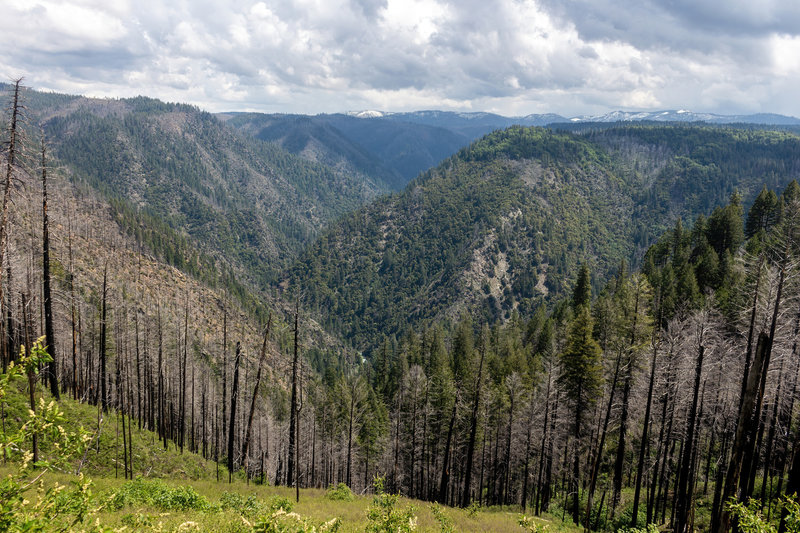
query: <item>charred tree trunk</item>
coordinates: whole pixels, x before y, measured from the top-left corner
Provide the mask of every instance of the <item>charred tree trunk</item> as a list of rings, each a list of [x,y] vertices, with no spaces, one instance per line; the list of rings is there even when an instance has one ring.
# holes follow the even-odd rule
[[[446,441],[442,469],[438,498],[438,502],[444,505],[447,503],[447,495],[450,478],[450,459],[452,439],[457,410],[457,396],[454,400]]]
[[[591,515],[593,507],[593,498],[596,487],[597,480],[608,428],[615,395],[616,386],[618,379],[622,356],[619,353],[615,365],[614,374],[612,380],[609,396],[602,429],[600,433],[600,438],[594,456],[590,478],[587,499],[585,530],[591,530]]]
[[[248,456],[248,452],[255,409],[261,378],[264,363],[267,351],[267,346],[271,323],[271,316],[270,314],[265,332],[261,351],[254,389],[249,411],[246,428],[244,441],[242,447],[242,458],[246,461]]]
[[[692,484],[691,466],[693,459],[693,451],[695,439],[696,423],[701,381],[702,369],[705,348],[701,338],[696,361],[693,395],[687,422],[687,431],[682,449],[680,470],[678,476],[678,488],[676,496],[676,507],[674,529],[675,533],[685,533],[688,524],[692,495],[690,491]]]
[[[233,382],[232,387],[230,413],[230,424],[228,430],[228,458],[229,484],[232,480],[232,474],[234,470],[234,444],[236,412],[238,393],[239,370],[241,355],[241,347],[240,342],[237,342],[234,366]]]
[[[107,374],[106,369],[106,348],[107,326],[107,274],[108,264],[106,261],[104,269],[102,293],[102,302],[100,332],[100,345],[99,349],[100,365],[100,402],[103,410],[107,412],[108,408]]]
[[[633,506],[631,522],[631,528],[636,528],[638,520],[638,513],[641,489],[646,453],[648,447],[649,433],[650,417],[655,378],[657,355],[658,347],[654,340],[650,376],[644,421],[643,426],[635,484]]]
[[[8,206],[12,189],[13,174],[17,164],[18,142],[19,128],[18,124],[22,107],[20,92],[21,88],[22,78],[17,78],[14,82],[14,86],[10,104],[11,118],[8,129],[8,148],[6,154],[6,173],[3,188],[2,208],[0,212],[0,275],[5,271],[3,262],[7,253],[8,243],[7,227],[8,223]],[[2,280],[0,278],[0,302],[5,303]],[[7,355],[8,359],[16,356],[11,350]],[[9,296],[12,291],[9,283]]]
[[[42,221],[43,225],[42,244],[43,250],[42,261],[43,283],[43,297],[46,345],[52,360],[47,365],[45,371],[51,393],[56,400],[60,400],[60,395],[58,381],[56,344],[54,330],[51,291],[50,260],[49,225],[47,198],[47,168],[46,147],[43,134],[42,136],[41,145],[42,205]]]
[[[297,384],[298,362],[298,343],[299,331],[298,327],[299,317],[299,304],[296,300],[295,310],[294,331],[294,349],[292,371],[292,385],[290,405],[290,415],[287,472],[287,486],[291,486],[294,482],[295,466],[294,460],[296,441],[295,431],[297,411]]]
[[[462,507],[467,507],[470,503],[470,492],[474,457],[475,443],[477,434],[478,414],[482,381],[482,370],[485,354],[485,344],[488,340],[484,338],[481,347],[478,373],[476,383],[475,395],[470,422],[470,431],[467,449],[464,486],[461,503]]]

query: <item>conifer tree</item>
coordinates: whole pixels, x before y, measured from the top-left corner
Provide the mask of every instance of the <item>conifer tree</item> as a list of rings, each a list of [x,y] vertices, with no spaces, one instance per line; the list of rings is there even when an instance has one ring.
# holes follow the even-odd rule
[[[580,467],[582,460],[581,446],[582,442],[584,414],[590,412],[598,396],[602,382],[601,351],[600,347],[593,337],[593,322],[589,307],[589,269],[584,265],[581,269],[572,302],[575,309],[575,317],[572,321],[566,349],[561,354],[561,372],[558,382],[566,396],[572,415],[574,446],[573,470],[570,491],[572,495],[572,513],[574,523],[579,524],[580,507],[579,503]]]

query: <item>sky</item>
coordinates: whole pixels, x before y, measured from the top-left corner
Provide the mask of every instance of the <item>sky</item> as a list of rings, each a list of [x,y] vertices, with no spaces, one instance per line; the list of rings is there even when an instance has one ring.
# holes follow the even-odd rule
[[[101,97],[147,96],[196,105],[209,111],[251,111],[311,114],[363,110],[406,111],[429,109],[494,112],[510,116],[555,112],[569,117],[610,111],[679,109],[726,114],[773,112],[800,117],[800,1],[789,0],[214,0],[0,0],[0,78],[24,77],[27,85],[37,89]]]

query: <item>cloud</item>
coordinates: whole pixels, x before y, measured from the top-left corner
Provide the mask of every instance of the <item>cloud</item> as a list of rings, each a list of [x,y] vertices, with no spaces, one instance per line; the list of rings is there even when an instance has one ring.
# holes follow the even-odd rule
[[[756,3],[730,0],[722,10],[715,0],[570,0],[463,0],[455,3],[442,0],[239,0],[224,2],[205,0],[150,0],[107,2],[100,0],[3,0],[0,19],[0,75],[25,75],[33,87],[108,96],[150,95],[172,101],[186,101],[214,111],[237,109],[315,113],[370,108],[401,110],[425,108],[482,109],[511,114],[552,111],[567,114],[599,112],[617,108],[685,108],[722,112],[772,111],[800,115],[800,107],[791,96],[792,87],[800,80],[800,6],[791,0]]]

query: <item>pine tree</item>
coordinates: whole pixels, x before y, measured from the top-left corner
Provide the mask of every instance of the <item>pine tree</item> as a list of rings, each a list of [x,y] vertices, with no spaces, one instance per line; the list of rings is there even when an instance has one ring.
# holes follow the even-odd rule
[[[576,315],[571,324],[567,347],[560,357],[562,367],[558,382],[566,396],[572,412],[574,445],[573,476],[571,490],[573,500],[572,505],[573,521],[579,524],[579,501],[580,465],[582,461],[581,442],[583,431],[583,414],[590,412],[600,392],[602,382],[601,351],[600,347],[593,337],[593,322],[588,304],[579,303],[576,310]],[[574,294],[579,295],[573,302],[582,302],[582,294],[576,290]],[[580,278],[589,279],[583,273]]]

